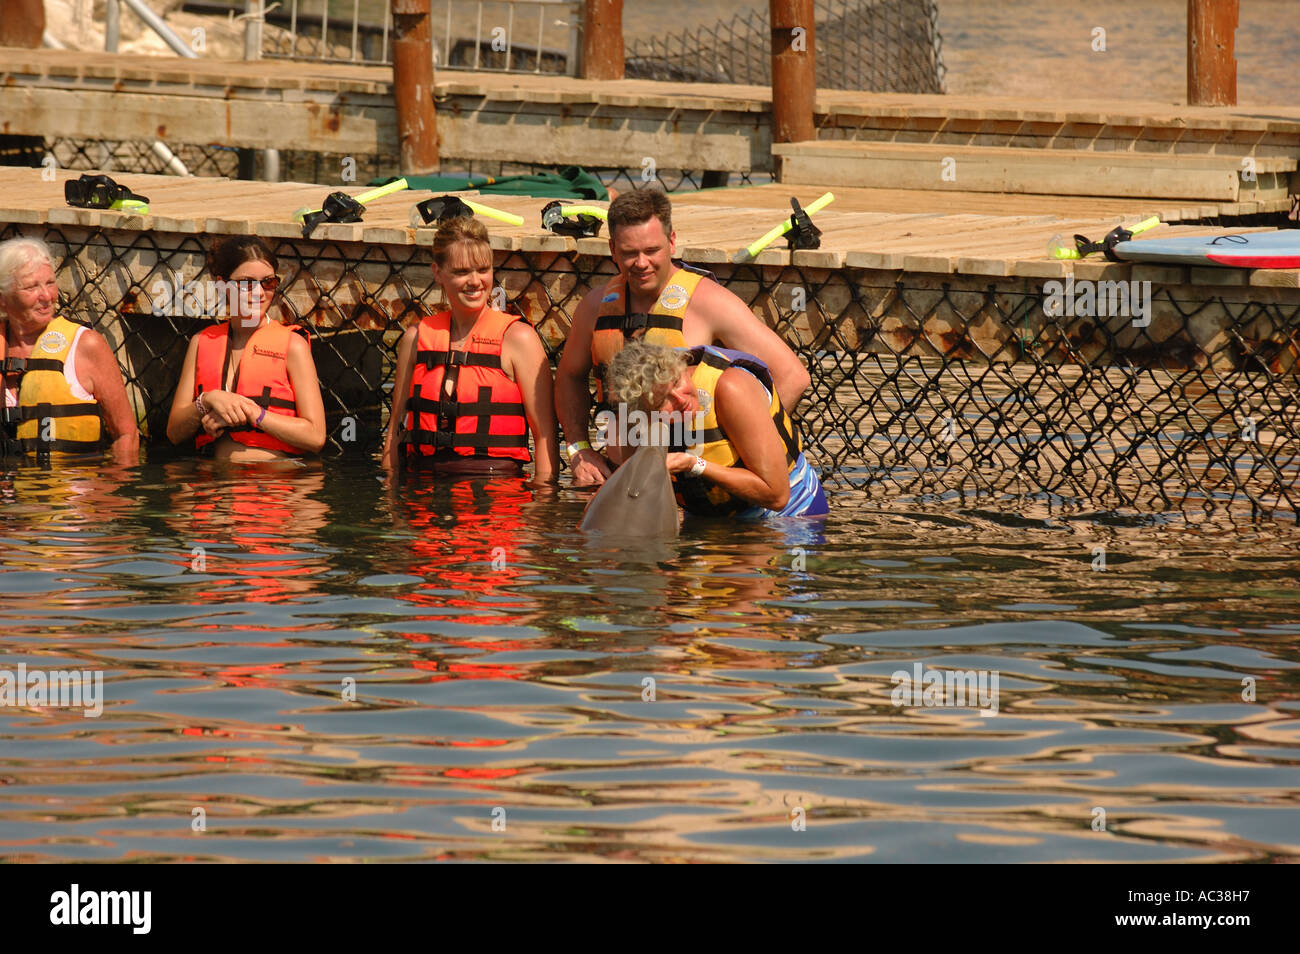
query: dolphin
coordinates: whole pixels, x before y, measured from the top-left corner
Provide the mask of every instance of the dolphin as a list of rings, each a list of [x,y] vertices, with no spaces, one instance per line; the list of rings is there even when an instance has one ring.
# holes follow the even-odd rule
[[[679,534],[679,514],[666,464],[667,446],[642,446],[614,472],[589,503],[579,526],[584,532],[653,539],[676,539]]]

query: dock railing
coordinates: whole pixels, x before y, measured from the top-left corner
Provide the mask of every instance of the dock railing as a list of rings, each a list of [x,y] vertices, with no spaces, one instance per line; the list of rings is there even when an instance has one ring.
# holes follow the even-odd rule
[[[440,69],[576,75],[583,9],[582,0],[433,0],[431,19],[435,64]],[[265,0],[245,0],[246,6],[240,17],[245,23],[245,59],[274,58],[319,62],[391,65],[391,4],[372,0],[289,0],[267,4]],[[231,4],[195,0],[184,5],[187,11],[210,13],[233,12]]]

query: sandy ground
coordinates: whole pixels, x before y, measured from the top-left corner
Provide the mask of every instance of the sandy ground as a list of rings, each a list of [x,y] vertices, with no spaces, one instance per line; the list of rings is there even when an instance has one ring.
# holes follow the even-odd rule
[[[243,54],[243,28],[240,22],[179,12],[180,3],[165,4],[154,1],[149,5],[163,16],[168,25],[201,56],[220,58],[241,58]],[[104,50],[105,0],[45,0],[46,32],[71,49],[88,50]],[[123,6],[120,21],[119,52],[145,55],[178,56],[133,13]]]

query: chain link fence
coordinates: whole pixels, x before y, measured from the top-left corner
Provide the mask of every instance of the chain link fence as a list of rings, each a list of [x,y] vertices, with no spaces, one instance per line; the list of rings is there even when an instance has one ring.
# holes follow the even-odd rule
[[[815,0],[815,40],[817,88],[886,92],[943,93],[945,80],[935,0]],[[771,31],[766,3],[737,13],[715,24],[630,44],[626,59],[626,75],[631,78],[686,82],[729,83],[766,86],[771,84]]]
[[[1235,512],[1296,521],[1300,470],[1300,292],[1278,290],[1256,301],[1228,290],[1207,295],[1180,285],[1154,287],[1148,325],[1125,319],[1048,315],[1043,290],[1022,279],[984,280],[856,269],[717,265],[718,278],[793,345],[809,368],[813,383],[798,410],[808,455],[831,487],[879,498],[925,499],[1012,493],[1091,505],[1189,513]],[[426,247],[281,239],[279,316],[307,328],[326,399],[330,453],[365,456],[379,448],[390,405],[396,343],[404,327],[440,305]],[[44,236],[59,254],[64,313],[102,330],[117,353],[148,440],[159,443],[188,338],[210,321],[200,291],[210,237],[85,228],[7,226],[0,239],[22,232]],[[528,318],[557,357],[580,297],[614,272],[608,258],[568,252],[497,251],[496,274],[511,308]]]
[[[167,160],[159,154],[152,143],[141,140],[116,141],[66,138],[59,137],[45,140],[45,153],[53,156],[59,168],[74,170],[92,170],[110,173],[115,171],[164,175],[174,174]],[[218,145],[181,144],[168,147],[192,175],[208,177],[238,177],[239,151],[232,147]]]

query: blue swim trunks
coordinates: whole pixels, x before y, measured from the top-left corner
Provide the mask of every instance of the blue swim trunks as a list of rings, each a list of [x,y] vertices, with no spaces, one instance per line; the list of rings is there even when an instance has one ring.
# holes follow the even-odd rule
[[[735,517],[741,519],[763,519],[785,517],[823,516],[829,513],[828,503],[818,476],[801,452],[794,468],[789,474],[790,492],[789,499],[785,507],[778,511],[756,506],[738,512]]]

